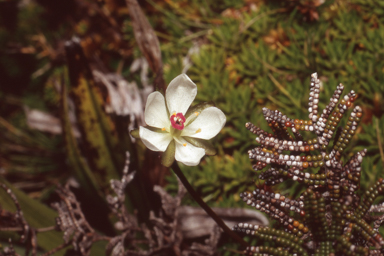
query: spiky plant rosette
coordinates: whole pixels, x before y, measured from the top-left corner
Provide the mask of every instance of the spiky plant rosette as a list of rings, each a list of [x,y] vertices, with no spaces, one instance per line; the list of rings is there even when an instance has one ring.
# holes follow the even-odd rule
[[[232,229],[253,236],[256,240],[256,245],[247,248],[243,254],[250,255],[384,255],[384,241],[378,230],[384,219],[384,204],[372,205],[374,201],[384,190],[384,181],[380,179],[364,193],[362,197],[357,193],[360,187],[361,165],[367,150],[359,151],[344,164],[341,159],[344,150],[350,142],[352,137],[355,133],[362,116],[362,107],[352,105],[357,96],[353,90],[342,97],[344,86],[339,84],[325,109],[320,113],[318,108],[320,88],[320,82],[316,72],[311,76],[309,104],[309,120],[302,120],[290,118],[279,111],[263,108],[263,116],[273,130],[273,134],[267,132],[250,123],[246,124],[247,129],[257,136],[256,141],[261,145],[248,151],[250,159],[256,160],[253,168],[257,171],[263,170],[259,177],[267,185],[275,185],[290,179],[305,185],[306,189],[297,199],[290,199],[278,193],[269,192],[262,189],[256,189],[252,192],[241,193],[240,197],[249,205],[267,214],[280,223],[280,229],[253,225],[246,223],[240,223]],[[301,134],[304,130],[315,134],[312,139],[305,140]],[[348,118],[344,127],[337,128],[343,117]],[[333,144],[329,144],[333,137]],[[350,113],[349,108],[354,108]]]

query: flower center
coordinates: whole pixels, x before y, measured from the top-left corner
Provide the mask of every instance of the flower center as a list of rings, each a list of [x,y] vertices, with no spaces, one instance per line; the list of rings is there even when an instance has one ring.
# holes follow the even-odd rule
[[[172,127],[179,130],[183,130],[184,128],[184,124],[186,120],[186,119],[182,113],[178,113],[174,112],[171,116],[170,119]]]

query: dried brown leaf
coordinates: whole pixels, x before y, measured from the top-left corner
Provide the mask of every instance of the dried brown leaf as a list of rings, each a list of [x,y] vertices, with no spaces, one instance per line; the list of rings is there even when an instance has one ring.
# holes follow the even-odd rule
[[[165,90],[165,86],[164,81],[162,75],[162,61],[159,41],[153,29],[148,20],[145,16],[138,3],[136,0],[126,0],[127,5],[129,9],[129,13],[131,17],[135,38],[141,51],[147,60],[150,67],[157,77],[156,78],[157,86]]]

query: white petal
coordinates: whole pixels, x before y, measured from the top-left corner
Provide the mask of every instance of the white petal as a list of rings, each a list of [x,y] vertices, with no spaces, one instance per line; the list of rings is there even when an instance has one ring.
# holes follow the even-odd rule
[[[210,107],[203,110],[197,118],[191,123],[184,128],[180,136],[187,136],[197,138],[205,139],[207,140],[212,138],[218,134],[221,130],[225,124],[226,118],[223,112],[219,109],[215,107]]]
[[[146,147],[153,151],[159,151],[164,152],[167,148],[169,144],[172,140],[173,138],[171,134],[167,132],[161,133],[152,131],[141,126],[140,127],[139,134],[142,141]]]
[[[192,145],[184,140],[184,139],[181,138],[179,139],[183,144],[176,142],[176,146],[175,159],[180,162],[188,166],[195,166],[199,164],[201,159],[205,154],[205,150],[203,148],[199,148]]]
[[[197,93],[197,87],[186,74],[181,74],[172,80],[168,86],[166,92],[166,98],[168,109],[170,112],[170,114],[177,113],[181,113],[184,115],[193,101]]]
[[[153,127],[169,129],[170,123],[167,112],[165,104],[165,100],[163,96],[160,92],[154,92],[149,95],[146,103],[145,112],[145,120],[146,124]]]

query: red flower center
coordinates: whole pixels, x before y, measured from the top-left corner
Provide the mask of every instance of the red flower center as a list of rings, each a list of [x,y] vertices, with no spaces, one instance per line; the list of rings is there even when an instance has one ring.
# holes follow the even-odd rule
[[[182,113],[175,113],[171,115],[170,120],[173,128],[180,130],[183,130],[184,126],[184,121],[185,123],[186,119]]]

